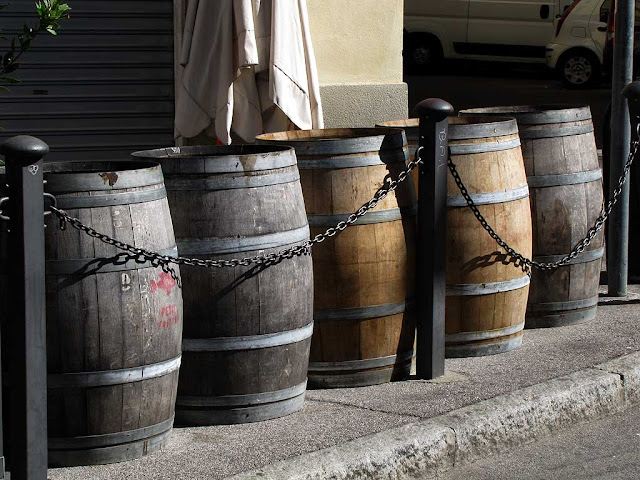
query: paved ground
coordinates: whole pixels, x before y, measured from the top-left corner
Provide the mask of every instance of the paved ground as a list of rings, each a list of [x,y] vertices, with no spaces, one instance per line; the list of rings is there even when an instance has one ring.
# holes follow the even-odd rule
[[[640,350],[640,306],[633,303],[621,305],[611,304],[600,306],[597,320],[582,325],[545,330],[526,331],[522,348],[508,353],[489,357],[446,360],[446,377],[432,382],[414,380],[356,389],[320,390],[308,392],[305,408],[300,412],[281,419],[246,425],[176,429],[171,444],[166,450],[137,461],[105,466],[49,470],[50,480],[100,479],[173,479],[178,478],[201,479],[220,478],[267,465],[328,447],[348,445],[348,441],[382,431],[387,432],[401,425],[413,425],[416,421],[440,415],[561,376],[584,370],[615,358]],[[568,383],[560,382],[549,390]]]
[[[549,436],[506,453],[492,456],[466,466],[456,468],[438,477],[444,480],[531,480],[583,480],[587,479],[618,480],[628,480],[640,477],[640,407],[636,406],[616,415],[575,427],[554,435]]]
[[[566,90],[559,80],[543,65],[518,65],[487,62],[462,62],[449,64],[439,73],[427,75],[406,75],[404,79],[409,88],[409,104],[410,112],[417,103],[425,98],[436,97],[442,98],[450,102],[456,110],[477,107],[507,105],[542,105],[549,104],[590,105],[592,112],[597,144],[601,148],[602,130],[602,119],[606,108],[610,100],[610,84],[602,84],[597,88],[589,90]]]

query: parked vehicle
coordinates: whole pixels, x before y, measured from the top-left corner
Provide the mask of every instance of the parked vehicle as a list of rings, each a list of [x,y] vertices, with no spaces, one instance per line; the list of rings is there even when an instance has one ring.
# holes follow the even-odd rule
[[[595,85],[601,80],[602,74],[603,57],[611,0],[576,0],[565,12],[557,23],[555,40],[547,45],[546,50],[547,65],[551,68],[557,70],[564,84],[570,88],[582,88]]]
[[[616,0],[611,0],[611,7],[607,24],[605,44],[603,54],[603,71],[606,76],[610,76],[612,72],[613,60],[613,50],[615,35],[615,10]],[[640,73],[640,43],[637,38],[640,37],[640,0],[636,0],[635,5],[635,20],[634,37],[633,60],[633,78],[637,79]]]
[[[404,51],[405,59],[414,64],[424,66],[435,63],[444,58],[475,59],[482,60],[528,62],[545,62],[545,46],[554,39],[555,23],[563,11],[571,4],[571,0],[524,0],[509,2],[502,0],[405,0],[405,46]]]

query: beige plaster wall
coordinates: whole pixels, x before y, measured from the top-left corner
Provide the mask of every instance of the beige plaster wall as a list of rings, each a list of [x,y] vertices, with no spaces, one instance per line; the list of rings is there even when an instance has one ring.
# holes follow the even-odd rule
[[[307,0],[310,26],[319,73],[321,85],[338,84],[390,84],[402,82],[402,60],[403,0]]]

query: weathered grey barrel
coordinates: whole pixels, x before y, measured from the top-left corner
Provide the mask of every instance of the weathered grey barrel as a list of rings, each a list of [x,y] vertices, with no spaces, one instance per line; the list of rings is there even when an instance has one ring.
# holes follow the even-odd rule
[[[522,149],[530,192],[533,226],[533,254],[536,261],[550,263],[562,259],[586,234],[600,213],[603,199],[602,176],[598,160],[590,107],[551,106],[514,106],[473,109],[460,112],[466,115],[512,116],[518,121],[522,145]],[[551,327],[579,323],[595,318],[598,299],[598,289],[604,238],[601,231],[586,250],[567,265],[552,271],[533,270],[526,322],[527,327]]]
[[[450,173],[447,178],[447,210],[446,319],[445,352],[448,357],[474,356],[502,353],[521,345],[524,326],[529,280],[527,274],[508,261],[505,254],[477,220],[461,194]],[[531,256],[531,218],[528,190],[516,122],[512,119],[477,117],[449,118],[449,143],[451,157],[463,182],[482,215],[501,237],[516,250],[527,256]]]
[[[409,375],[414,349],[415,318],[413,309],[415,254],[415,196],[411,182],[404,182],[374,209],[345,231],[314,246],[313,256],[315,289],[315,328],[311,348],[309,371],[309,385],[322,388],[365,386],[405,378]],[[334,226],[371,199],[384,182],[386,176],[394,178],[402,171],[408,155],[403,131],[398,129],[329,129],[321,130],[281,132],[259,136],[258,143],[293,145],[298,158],[305,203],[312,234],[317,235]]]
[[[259,421],[286,415],[302,408],[305,394],[310,342],[313,328],[313,278],[311,257],[306,255],[284,260],[265,269],[254,265],[223,268],[183,267],[185,318],[182,367],[176,409],[177,422],[194,425],[225,424]],[[225,260],[272,253],[309,240],[309,231],[294,150],[288,147],[252,146],[193,147],[163,149],[133,153],[134,158],[152,158],[160,162],[164,170],[180,255],[202,259]]]
[[[174,405],[181,359],[182,305],[179,268],[167,272],[143,259],[133,259],[116,248],[69,226],[63,232],[55,215],[46,221],[46,295],[48,378],[48,432],[49,462],[51,466],[67,466],[109,463],[132,459],[151,453],[167,443],[174,421]],[[56,197],[58,207],[100,232],[131,245],[172,256],[177,252],[161,168],[155,162],[82,162],[78,163],[44,163],[45,190]],[[0,239],[7,237],[6,224],[2,223]],[[4,364],[10,385],[11,366]]]

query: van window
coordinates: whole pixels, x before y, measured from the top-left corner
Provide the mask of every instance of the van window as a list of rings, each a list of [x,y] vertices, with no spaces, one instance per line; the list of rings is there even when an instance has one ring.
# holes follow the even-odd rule
[[[602,4],[600,8],[600,22],[607,22],[609,17],[611,0],[605,0]],[[636,5],[636,10],[637,8],[637,3]]]

